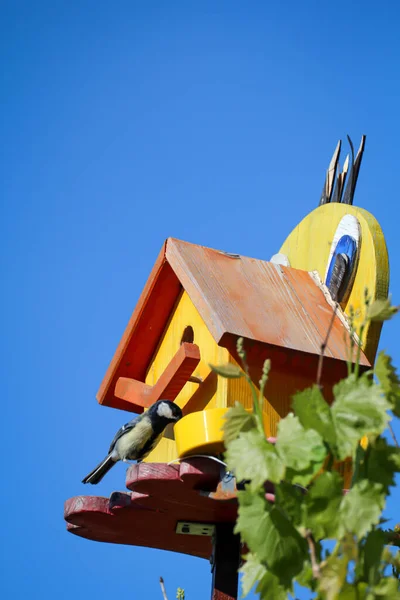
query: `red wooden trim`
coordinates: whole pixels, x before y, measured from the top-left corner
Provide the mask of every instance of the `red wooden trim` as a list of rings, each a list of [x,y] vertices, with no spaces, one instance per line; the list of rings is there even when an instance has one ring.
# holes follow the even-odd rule
[[[148,400],[149,396],[153,390],[153,387],[142,382],[134,379],[124,377],[120,377],[117,381],[114,394],[116,398],[121,399],[130,404],[133,412],[139,411],[148,406]]]
[[[207,494],[215,490],[220,480],[220,466],[211,460],[197,458],[184,460],[178,465],[143,463],[134,465],[128,469],[126,480],[130,493],[114,492],[109,498],[89,496],[80,496],[66,500],[64,513],[68,531],[78,536],[98,541],[155,548],[178,552],[209,559],[212,551],[212,537],[176,534],[176,526],[178,521],[209,523],[230,523],[233,528],[237,515],[237,499],[228,500],[214,499]]]
[[[135,412],[139,412],[150,406],[159,399],[164,399],[174,401],[190,377],[200,360],[200,351],[198,346],[194,344],[183,343],[166,368],[154,386],[149,386],[142,382],[133,379],[121,377],[117,381],[115,389],[115,396],[126,402],[131,404],[131,410]]]
[[[124,410],[133,411],[133,404],[116,397],[114,392],[117,381],[121,377],[144,381],[146,375],[146,371],[178,297],[182,287],[177,277],[165,258],[166,244],[165,242],[121,339],[104,377],[97,394],[97,398],[100,404]],[[139,413],[144,409],[140,408]]]

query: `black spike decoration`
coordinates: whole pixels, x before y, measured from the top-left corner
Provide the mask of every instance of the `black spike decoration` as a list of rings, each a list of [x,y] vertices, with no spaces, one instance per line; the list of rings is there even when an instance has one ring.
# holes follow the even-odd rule
[[[326,174],[326,176],[320,200],[319,205],[322,205],[330,202],[335,181],[335,176],[338,164],[340,154],[341,146],[341,140],[339,140],[334,152]]]
[[[347,136],[350,145],[351,151],[352,160],[352,164],[347,185],[343,195],[342,203],[352,205],[354,200],[354,195],[363,154],[365,145],[366,136],[362,135],[361,142],[355,160],[354,159],[354,148],[351,140],[349,136]]]
[[[354,196],[365,145],[366,136],[362,135],[361,141],[355,160],[354,157],[354,148],[351,138],[347,135],[350,147],[351,157],[350,170],[349,167],[350,158],[348,154],[343,165],[343,170],[340,171],[339,159],[341,146],[341,141],[340,139],[336,147],[327,171],[323,189],[320,200],[319,206],[331,202],[337,202],[352,205],[354,200]],[[345,188],[346,178],[348,183]]]

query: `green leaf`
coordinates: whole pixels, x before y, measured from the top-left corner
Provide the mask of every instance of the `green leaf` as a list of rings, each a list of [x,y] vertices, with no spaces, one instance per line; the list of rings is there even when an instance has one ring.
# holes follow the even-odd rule
[[[269,570],[278,577],[280,584],[287,588],[291,587],[292,579],[302,570],[304,561],[307,556],[307,548],[306,543],[293,525],[280,511],[277,507],[268,505],[264,493],[254,494],[247,489],[238,493],[239,505],[239,513],[236,525],[235,531],[240,533],[242,539],[247,545],[252,553],[256,554],[259,561],[268,565]]]
[[[281,507],[283,511],[292,521],[295,526],[301,525],[302,519],[302,504],[304,500],[304,492],[297,487],[287,482],[283,481],[280,483],[275,485],[274,491],[276,504]]]
[[[400,600],[399,581],[393,577],[385,577],[374,587],[372,591],[374,600]]]
[[[267,481],[277,483],[284,477],[285,471],[284,463],[278,455],[273,445],[269,443],[261,433],[257,430],[252,430],[242,433],[235,439],[230,442],[225,455],[228,466],[235,474],[237,480],[250,480],[252,489],[262,486]]]
[[[364,596],[359,594],[360,590],[359,586],[352,585],[347,583],[345,583],[337,598],[339,599],[337,600],[359,600],[360,598],[364,598]],[[357,592],[357,588],[358,586],[358,590]]]
[[[370,482],[367,480],[362,480],[354,485],[348,493],[343,499],[340,508],[340,525],[339,536],[341,537],[348,532],[355,534],[358,538],[362,538],[372,527],[378,523],[385,504],[385,494],[382,485]]]
[[[395,530],[390,529],[386,530],[383,531],[385,538],[385,544],[389,544],[388,545],[400,547],[400,534],[398,530],[398,526],[397,526],[393,529]],[[400,569],[400,564],[399,567]]]
[[[259,562],[255,554],[249,553],[244,558],[246,562],[244,564],[239,571],[243,575],[241,580],[242,592],[243,597],[248,595],[251,590],[255,584],[259,582],[267,572],[265,566]]]
[[[292,405],[295,413],[299,419],[302,426],[306,429],[313,429],[318,432],[323,439],[333,448],[336,443],[336,435],[332,419],[330,407],[324,398],[319,387],[315,386],[294,394]]]
[[[279,455],[289,469],[286,474],[286,478],[294,483],[298,483],[302,485],[307,485],[323,465],[326,455],[326,448],[320,435],[315,431],[311,429],[307,430],[302,427],[298,418],[291,413],[279,422],[276,449]]]
[[[387,493],[389,492],[389,487],[395,485],[395,473],[400,471],[400,450],[394,446],[390,446],[384,438],[380,437],[375,440],[375,442],[369,445],[366,455],[365,466],[365,477],[371,481],[382,485]]]
[[[233,378],[240,378],[244,376],[242,369],[238,366],[231,363],[226,363],[228,364],[218,366],[210,364],[209,365],[212,371],[213,371],[222,377],[230,379]]]
[[[383,394],[380,386],[370,382],[365,376],[358,379],[352,375],[334,386],[333,390],[335,398],[331,411],[337,438],[337,457],[341,460],[354,455],[360,440],[365,435],[378,435],[382,433],[389,420],[388,410],[390,406]]]
[[[304,525],[312,531],[313,535],[316,540],[327,539],[331,539],[336,537],[339,524],[339,507],[343,499],[343,480],[337,472],[325,472],[319,476],[310,488],[304,502]]]
[[[291,588],[293,578],[302,571],[304,562],[307,557],[308,548],[306,542],[300,535],[289,519],[287,519],[277,507],[273,506],[269,512],[268,535],[266,542],[268,550],[268,558],[267,562],[270,570],[278,577],[281,584],[286,588]]]
[[[379,581],[381,566],[381,558],[385,543],[385,534],[380,529],[374,529],[368,533],[364,544],[361,550],[361,561],[363,572],[363,578],[369,585],[376,585]]]
[[[236,402],[234,407],[229,408],[225,416],[225,422],[223,426],[225,446],[228,446],[230,442],[237,438],[241,432],[245,432],[256,428],[257,424],[254,414],[246,410],[242,404]]]
[[[348,557],[339,557],[332,555],[321,565],[321,574],[319,590],[324,593],[323,600],[337,600],[339,592],[345,583],[346,579],[348,564]]]
[[[369,305],[366,316],[366,320],[382,322],[390,319],[399,311],[399,307],[391,305],[391,296],[384,300],[376,300],[371,304]]]
[[[356,561],[358,558],[358,545],[355,537],[352,533],[348,533],[343,536],[341,543],[341,547],[343,555],[346,555],[349,561]]]
[[[391,405],[393,411],[396,416],[400,417],[400,382],[395,367],[393,366],[391,357],[382,350],[378,355],[375,366],[374,371],[378,379],[381,386],[385,393],[387,398]]]
[[[255,554],[260,562],[266,562],[268,557],[268,551],[266,543],[269,527],[269,514],[270,506],[266,500],[264,492],[254,493],[247,488],[243,491],[238,492],[238,501],[239,503],[238,516],[235,528],[235,532],[241,534],[241,538],[247,545],[251,553]]]
[[[306,561],[304,565],[303,569],[300,574],[296,577],[296,581],[300,586],[305,587],[315,592],[316,586],[317,581],[314,577],[311,564],[309,561]]]
[[[287,600],[287,593],[283,587],[279,583],[279,579],[271,573],[272,572],[267,571],[262,578],[259,583],[255,591],[260,594],[260,600]]]

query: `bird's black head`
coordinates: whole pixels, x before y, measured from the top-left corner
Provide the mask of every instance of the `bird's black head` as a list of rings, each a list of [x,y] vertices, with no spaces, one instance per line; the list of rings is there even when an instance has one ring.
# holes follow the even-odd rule
[[[159,400],[151,406],[147,412],[147,414],[151,419],[153,426],[153,428],[162,431],[168,424],[176,422],[182,418],[182,411],[180,407],[176,404],[168,400]]]

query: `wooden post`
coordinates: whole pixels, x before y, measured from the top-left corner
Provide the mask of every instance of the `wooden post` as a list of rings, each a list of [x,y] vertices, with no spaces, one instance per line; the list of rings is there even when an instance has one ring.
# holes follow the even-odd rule
[[[234,535],[233,530],[234,525],[231,523],[221,523],[216,525],[215,537],[213,547],[212,576],[212,591],[211,600],[237,600],[238,596],[238,571],[240,560],[240,550],[241,552],[240,538],[238,535]]]

